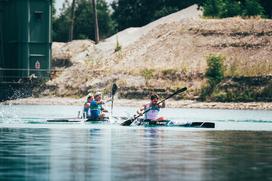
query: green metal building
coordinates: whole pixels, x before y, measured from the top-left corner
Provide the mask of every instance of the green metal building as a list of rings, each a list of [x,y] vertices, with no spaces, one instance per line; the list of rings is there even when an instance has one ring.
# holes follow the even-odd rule
[[[50,72],[51,54],[51,20],[52,0],[0,0],[0,100],[12,99],[32,94],[32,88],[35,86],[33,82],[34,76],[38,80],[49,77]]]
[[[0,0],[0,82],[15,82],[22,79],[26,79],[30,77],[44,77],[48,76],[50,72],[51,52],[51,12],[52,4],[51,0]]]

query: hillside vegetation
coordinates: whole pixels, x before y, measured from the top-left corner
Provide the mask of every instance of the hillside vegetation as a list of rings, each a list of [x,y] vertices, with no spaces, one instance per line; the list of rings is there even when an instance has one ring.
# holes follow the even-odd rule
[[[207,68],[207,57],[212,54],[224,57],[223,65],[224,69],[224,78],[216,87],[207,100],[232,101],[248,101],[261,100],[272,101],[272,84],[271,80],[272,72],[272,20],[255,18],[251,19],[243,19],[238,17],[223,19],[203,19],[195,5],[186,9],[163,18],[140,28],[131,28],[123,31],[96,45],[90,40],[80,40],[67,43],[53,43],[53,61],[54,69],[51,80],[43,87],[42,95],[73,96],[82,96],[98,90],[108,92],[113,82],[117,83],[120,88],[119,96],[129,98],[142,97],[148,95],[152,90],[164,95],[182,86],[187,86],[190,90],[183,96],[188,99],[198,99],[207,82],[205,75]],[[118,42],[119,51],[114,51]]]

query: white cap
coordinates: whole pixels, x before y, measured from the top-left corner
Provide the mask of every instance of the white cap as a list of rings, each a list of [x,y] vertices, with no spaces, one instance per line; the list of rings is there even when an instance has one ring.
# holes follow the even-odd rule
[[[100,92],[96,92],[94,96],[98,96],[103,94]]]

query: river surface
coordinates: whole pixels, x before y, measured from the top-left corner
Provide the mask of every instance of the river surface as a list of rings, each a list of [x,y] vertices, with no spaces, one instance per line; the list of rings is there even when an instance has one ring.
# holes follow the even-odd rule
[[[192,181],[207,180],[223,181],[238,180],[272,180],[272,111],[189,109],[162,109],[162,115],[177,122],[208,121],[215,123],[215,129],[199,128],[165,127],[143,127],[139,126],[123,127],[113,121],[109,124],[73,123],[47,123],[46,119],[76,117],[80,107],[76,106],[29,106],[18,105],[4,106],[0,104],[0,180],[7,181],[57,180],[112,180],[116,181],[127,180],[155,180],[188,180]],[[132,116],[136,109],[132,107],[114,107],[113,116]]]

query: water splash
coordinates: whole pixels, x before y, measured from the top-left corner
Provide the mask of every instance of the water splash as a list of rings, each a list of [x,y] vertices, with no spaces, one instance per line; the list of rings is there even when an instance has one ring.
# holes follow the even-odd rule
[[[22,120],[17,114],[16,108],[11,104],[7,105],[3,106],[5,105],[0,104],[0,123],[22,123]]]

